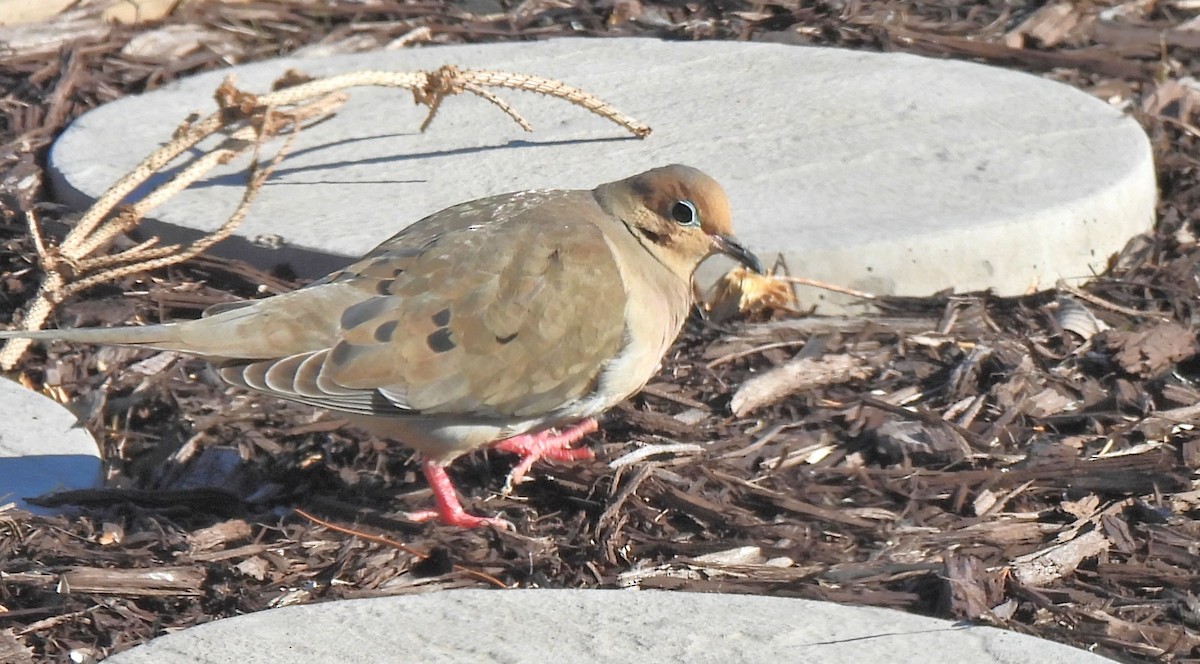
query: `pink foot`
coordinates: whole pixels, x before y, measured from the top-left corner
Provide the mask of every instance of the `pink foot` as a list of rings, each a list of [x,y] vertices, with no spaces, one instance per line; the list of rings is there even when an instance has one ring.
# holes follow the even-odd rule
[[[509,493],[515,485],[522,481],[534,462],[542,458],[560,461],[570,461],[594,458],[593,452],[586,448],[571,448],[570,446],[588,434],[598,430],[597,420],[589,417],[560,432],[552,429],[534,434],[523,434],[499,441],[493,445],[494,449],[519,455],[520,461],[509,474],[505,484],[504,493]]]
[[[512,524],[504,519],[496,518],[479,517],[466,513],[444,468],[433,461],[426,460],[422,461],[422,470],[433,493],[436,509],[409,513],[408,518],[421,522],[436,519],[443,524],[465,528],[475,528],[489,526],[505,530],[513,529]]]

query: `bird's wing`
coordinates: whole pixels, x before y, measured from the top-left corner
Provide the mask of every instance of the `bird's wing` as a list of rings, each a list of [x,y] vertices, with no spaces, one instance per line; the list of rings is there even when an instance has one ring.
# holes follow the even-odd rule
[[[225,379],[285,398],[327,408],[366,414],[394,415],[409,411],[487,417],[533,417],[553,411],[589,394],[606,363],[619,354],[626,335],[626,293],[615,259],[595,216],[603,214],[588,192],[528,192],[456,206],[426,219],[388,241],[354,265],[310,288],[314,291],[329,288],[352,288],[358,293],[338,315],[335,339],[324,347],[265,361],[235,362],[220,369]]]

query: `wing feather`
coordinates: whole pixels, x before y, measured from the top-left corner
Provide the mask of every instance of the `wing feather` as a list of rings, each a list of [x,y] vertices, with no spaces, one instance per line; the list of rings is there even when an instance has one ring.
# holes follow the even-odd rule
[[[381,245],[357,263],[309,288],[335,287],[356,294],[338,314],[330,339],[280,358],[233,360],[219,370],[229,382],[315,406],[358,414],[399,415],[415,412],[485,417],[534,415],[555,411],[589,395],[606,364],[619,354],[624,340],[625,288],[609,245],[591,215],[603,214],[589,192],[525,192],[456,206],[419,222]]]

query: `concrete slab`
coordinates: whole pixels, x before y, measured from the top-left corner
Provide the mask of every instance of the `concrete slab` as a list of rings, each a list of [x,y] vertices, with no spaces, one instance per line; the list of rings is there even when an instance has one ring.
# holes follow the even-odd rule
[[[729,663],[800,662],[819,664],[878,662],[911,662],[959,664],[1020,663],[1100,664],[1109,660],[1075,648],[993,628],[956,623],[882,609],[844,606],[807,600],[754,596],[618,590],[460,590],[408,596],[342,601],[277,609],[221,620],[167,635],[105,660],[113,664],[262,664],[297,660],[312,664],[341,664],[345,662],[435,663],[650,662]]]
[[[85,429],[77,425],[77,418],[61,405],[49,398],[29,390],[11,381],[0,379],[0,464],[0,505],[14,501],[20,508],[43,514],[56,511],[30,506],[22,498],[38,496],[58,490],[93,488],[102,483],[102,467],[97,443]]]
[[[947,288],[963,291],[991,288],[1006,296],[1052,286],[1060,278],[1083,279],[1100,270],[1129,237],[1152,227],[1156,191],[1150,144],[1135,121],[1080,90],[1026,74],[963,62],[775,44],[666,42],[644,39],[559,39],[542,42],[455,46],[264,62],[193,77],[146,95],[117,100],[78,119],[58,140],[50,156],[54,188],[62,202],[80,209],[164,140],[187,113],[214,109],[209,99],[220,79],[233,72],[245,89],[262,91],[289,67],[322,76],[360,69],[431,70],[446,64],[532,73],[560,79],[588,90],[655,128],[645,142],[626,137],[619,128],[563,102],[522,93],[500,92],[535,125],[535,134],[524,134],[495,108],[474,97],[449,99],[429,132],[416,133],[424,114],[402,90],[356,89],[339,118],[306,131],[256,203],[237,238],[220,251],[264,264],[290,261],[302,276],[319,276],[369,249],[407,224],[448,205],[491,194],[530,188],[586,188],[658,165],[680,161],[706,170],[724,184],[731,195],[738,235],[767,260],[781,252],[791,273],[877,293],[919,296]],[[156,232],[179,238],[178,228],[212,229],[236,203],[243,179],[227,167],[157,211]],[[286,241],[283,250],[258,247],[252,239],[277,235]]]

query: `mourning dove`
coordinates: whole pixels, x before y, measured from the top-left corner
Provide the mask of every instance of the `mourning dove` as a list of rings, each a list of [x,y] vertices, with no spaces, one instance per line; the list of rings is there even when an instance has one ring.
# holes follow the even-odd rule
[[[444,469],[456,457],[487,446],[521,456],[509,482],[518,482],[536,459],[569,460],[590,457],[590,451],[570,446],[598,427],[594,417],[640,390],[650,380],[693,305],[692,273],[707,256],[722,252],[761,273],[761,263],[731,235],[729,203],[719,183],[695,168],[673,164],[588,190],[535,190],[500,195],[452,206],[412,224],[353,264],[299,290],[269,298],[216,305],[198,320],[140,327],[0,332],[0,336],[146,347],[198,355],[213,361],[221,378],[234,385],[337,412],[375,435],[400,442],[418,451],[437,506],[413,516],[463,527],[508,526],[504,520],[466,514]]]

